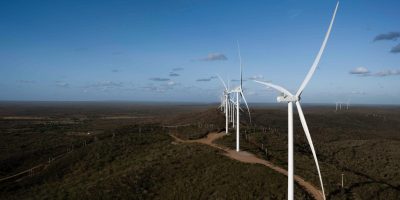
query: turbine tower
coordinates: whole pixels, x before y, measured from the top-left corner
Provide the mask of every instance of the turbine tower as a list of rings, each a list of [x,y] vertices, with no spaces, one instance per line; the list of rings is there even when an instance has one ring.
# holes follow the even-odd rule
[[[296,94],[292,94],[286,89],[280,86],[265,82],[255,81],[266,86],[275,89],[282,94],[276,98],[278,102],[284,102],[288,104],[288,199],[293,200],[294,196],[294,173],[293,134],[293,103],[295,103],[297,108],[301,123],[305,133],[306,137],[311,149],[315,163],[318,173],[323,197],[325,200],[325,195],[322,178],[318,161],[314,147],[308,127],[300,104],[301,95],[306,86],[312,77],[318,65],[327,43],[334,21],[339,4],[339,2],[337,2],[329,27],[324,39],[321,47],[308,73],[299,88]]]
[[[230,95],[228,100],[229,104],[229,122],[233,123],[232,124],[232,128],[234,128],[234,122],[235,106],[235,102],[233,101],[231,96]],[[230,91],[230,94],[235,93],[232,91]]]

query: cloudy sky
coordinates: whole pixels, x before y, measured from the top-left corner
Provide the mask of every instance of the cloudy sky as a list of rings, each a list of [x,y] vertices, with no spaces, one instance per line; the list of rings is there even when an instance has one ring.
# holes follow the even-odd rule
[[[303,80],[319,49],[326,31],[336,3],[334,0],[318,1],[305,0],[233,1],[184,0],[168,1],[21,1],[0,1],[0,100],[100,100],[217,102],[222,91],[222,86],[217,77],[217,73],[233,86],[238,85],[239,69],[236,41],[240,43],[244,67],[244,90],[249,102],[275,102],[277,93],[253,82],[254,79],[267,81],[284,86],[294,92]],[[310,103],[327,103],[349,100],[354,103],[373,104],[400,104],[400,39],[399,12],[400,0],[367,1],[354,0],[341,2],[332,33],[318,70],[303,94],[302,101]]]

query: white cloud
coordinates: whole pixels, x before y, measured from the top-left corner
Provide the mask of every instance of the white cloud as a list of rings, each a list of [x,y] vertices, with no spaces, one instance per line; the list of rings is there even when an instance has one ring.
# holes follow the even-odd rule
[[[69,87],[69,83],[68,83],[61,81],[56,81],[56,86],[65,88]]]
[[[176,82],[171,80],[172,81],[168,81],[167,84],[169,86],[173,86],[178,84]]]
[[[350,71],[350,74],[355,74],[363,76],[373,76],[378,77],[393,76],[400,75],[400,71],[399,69],[389,70],[384,70],[377,72],[373,73],[368,70],[367,68],[363,67],[358,67]]]
[[[155,81],[161,82],[170,81],[170,79],[168,78],[154,77],[155,78],[150,78],[150,80]]]
[[[250,96],[254,96],[258,95],[258,93],[254,91],[248,91],[244,94]]]
[[[122,88],[124,85],[124,83],[123,82],[105,81],[101,81],[91,84],[89,84],[85,86],[83,86],[84,90],[86,90],[86,92],[90,89],[98,90],[103,91],[108,91],[110,89]]]
[[[210,78],[201,78],[196,80],[198,82],[207,82],[213,80]]]
[[[227,58],[224,54],[220,53],[209,53],[207,57],[200,59],[202,61],[220,61],[227,60]]]
[[[183,67],[177,67],[172,69],[173,72],[185,70],[184,69]]]
[[[91,86],[100,87],[122,87],[123,85],[123,83],[121,82],[105,81],[101,81],[99,82],[94,84]]]
[[[364,67],[358,67],[353,69],[350,71],[350,74],[367,75],[371,72],[366,68]]]
[[[251,80],[263,80],[264,78],[264,76],[262,75],[255,75],[248,78]]]
[[[360,95],[364,95],[367,93],[363,91],[352,91],[351,94]]]
[[[174,72],[170,72],[169,76],[174,77],[180,76],[180,74]]]
[[[30,80],[17,80],[18,83],[28,84],[32,84],[36,83],[36,81]]]
[[[374,74],[374,76],[378,76],[381,77],[395,75],[400,75],[400,70],[383,70],[385,71],[381,71]]]
[[[206,82],[210,81],[214,79],[217,79],[219,77],[215,76],[211,76],[208,78],[202,78],[195,80],[198,82]]]

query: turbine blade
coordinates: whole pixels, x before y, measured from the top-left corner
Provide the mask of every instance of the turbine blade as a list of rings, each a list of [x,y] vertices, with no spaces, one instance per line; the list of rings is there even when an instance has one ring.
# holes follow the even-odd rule
[[[252,122],[251,117],[250,110],[244,95],[241,89],[240,92],[240,93],[244,101],[248,111],[250,123],[251,125],[251,120]]]
[[[242,64],[241,53],[239,43],[237,40],[238,54],[240,66],[240,87],[242,87]]]
[[[278,91],[279,92],[286,94],[288,96],[293,96],[289,91],[282,87],[274,84],[260,81],[256,80],[253,80],[256,82],[264,85],[268,87],[270,87]]]
[[[310,69],[304,80],[301,85],[296,94],[297,97],[299,97],[308,83],[312,77],[319,63],[325,48],[330,35],[331,30],[335,19],[337,10],[339,5],[339,2],[337,2],[336,7],[333,14],[329,27],[324,39],[321,47]]]
[[[219,79],[222,83],[226,91],[227,89],[228,91],[228,89],[225,83],[221,77],[219,77],[221,76],[217,74],[217,75]]]
[[[296,102],[296,104],[298,111],[298,112],[301,122],[303,128],[307,139],[311,149],[314,159],[318,172],[320,183],[322,191],[323,198],[325,199],[325,196],[323,183],[322,178],[318,161],[314,147],[309,130],[300,104],[297,100]]]

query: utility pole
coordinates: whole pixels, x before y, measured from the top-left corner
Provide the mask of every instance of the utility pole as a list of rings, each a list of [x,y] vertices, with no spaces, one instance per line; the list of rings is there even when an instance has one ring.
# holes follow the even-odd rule
[[[344,173],[342,173],[341,176],[341,186],[343,190],[344,187]]]

